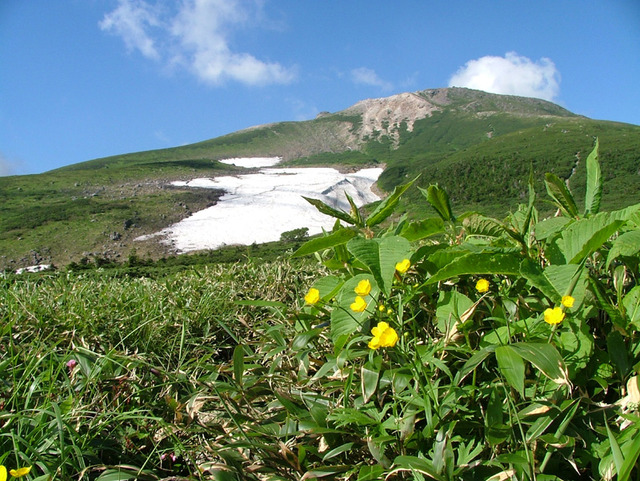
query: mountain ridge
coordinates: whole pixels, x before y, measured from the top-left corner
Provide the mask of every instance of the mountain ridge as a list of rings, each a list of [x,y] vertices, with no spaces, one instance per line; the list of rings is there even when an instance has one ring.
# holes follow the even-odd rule
[[[629,124],[594,120],[573,113],[553,103],[539,99],[501,95],[461,88],[441,88],[402,93],[378,99],[364,99],[335,113],[323,112],[312,120],[277,122],[255,126],[189,145],[119,155],[81,162],[40,174],[0,178],[0,268],[12,268],[47,261],[62,265],[80,258],[122,258],[133,250],[133,238],[158,231],[218,201],[219,193],[193,191],[168,186],[171,181],[244,172],[249,170],[223,164],[219,160],[234,157],[283,157],[283,166],[333,166],[350,169],[366,166],[385,166],[377,187],[389,193],[394,186],[420,174],[419,187],[437,182],[451,191],[456,207],[506,212],[522,198],[529,172],[533,171],[540,195],[545,191],[541,181],[546,171],[553,172],[580,188],[581,168],[571,175],[575,157],[591,150],[595,138],[599,136],[607,199],[617,206],[625,203],[625,196],[640,197],[640,127]],[[417,188],[408,193],[405,206],[408,211],[425,208]],[[140,254],[156,257],[171,254],[154,246],[136,246]]]

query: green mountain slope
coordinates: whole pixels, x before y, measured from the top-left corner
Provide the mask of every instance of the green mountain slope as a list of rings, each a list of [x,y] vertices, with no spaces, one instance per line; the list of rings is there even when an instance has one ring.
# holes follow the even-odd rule
[[[275,123],[251,128],[187,146],[121,155],[74,164],[42,174],[0,178],[0,270],[51,261],[59,266],[88,256],[121,260],[130,254],[136,237],[158,231],[192,213],[215,203],[221,193],[169,187],[169,181],[200,176],[213,176],[241,170],[217,161],[229,157],[280,156],[286,165],[331,165],[346,167],[377,164],[386,167],[378,186],[387,191],[419,173],[421,186],[437,182],[450,192],[456,211],[471,209],[500,214],[515,206],[525,193],[530,168],[539,182],[548,170],[568,180],[579,196],[584,180],[584,160],[592,148],[595,137],[600,137],[600,155],[605,183],[604,202],[607,207],[631,204],[640,198],[640,126],[593,120],[576,115],[552,103],[536,99],[491,94],[455,87],[401,94],[382,99],[366,99],[340,112],[322,114],[312,121]],[[135,242],[138,254],[156,257],[169,253],[165,245]],[[405,206],[410,211],[425,208],[417,188],[407,195]],[[541,194],[545,191],[539,183],[536,190]]]

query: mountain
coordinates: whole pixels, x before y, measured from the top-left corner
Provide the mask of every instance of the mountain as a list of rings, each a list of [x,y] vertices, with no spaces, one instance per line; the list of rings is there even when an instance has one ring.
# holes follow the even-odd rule
[[[539,198],[544,198],[543,173],[552,171],[565,180],[580,199],[585,179],[584,162],[597,136],[600,140],[600,158],[605,184],[603,204],[608,208],[636,203],[640,198],[640,126],[595,120],[574,114],[553,103],[537,99],[500,95],[460,88],[443,88],[404,93],[385,98],[364,100],[338,113],[323,112],[310,121],[274,123],[258,126],[186,146],[114,156],[75,164],[41,174],[0,178],[0,269],[43,263],[63,264],[91,257],[124,259],[135,246],[137,254],[158,257],[170,253],[156,242],[134,243],[135,237],[156,232],[201,209],[216,203],[221,193],[208,190],[193,190],[172,186],[171,181],[247,171],[218,161],[234,157],[282,157],[284,166],[331,166],[347,169],[365,166],[381,166],[385,169],[377,184],[382,191],[391,191],[394,186],[420,174],[418,185],[423,187],[436,182],[448,190],[456,212],[473,209],[493,214],[505,214],[526,196],[529,173],[533,172]],[[427,209],[418,189],[408,191],[404,205],[411,214]]]

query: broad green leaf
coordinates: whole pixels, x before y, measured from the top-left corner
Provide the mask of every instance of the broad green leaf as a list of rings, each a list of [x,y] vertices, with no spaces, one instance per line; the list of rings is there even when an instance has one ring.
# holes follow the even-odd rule
[[[461,380],[474,370],[478,366],[488,357],[495,351],[496,347],[492,345],[475,352],[472,357],[468,359],[460,371],[457,372],[456,379],[457,383],[459,384]]]
[[[608,269],[612,261],[616,259],[619,256],[631,256],[637,254],[640,249],[640,229],[636,229],[622,234],[613,241],[612,246],[607,257],[606,268]]]
[[[439,297],[436,310],[437,326],[442,333],[449,334],[461,320],[460,317],[464,313],[473,305],[473,301],[463,294],[456,291],[442,291]]]
[[[636,286],[627,293],[623,299],[622,303],[625,310],[626,317],[629,323],[634,325],[636,329],[640,329],[640,286]]]
[[[566,217],[552,217],[536,223],[534,229],[537,240],[545,240],[561,232],[565,228],[568,223],[572,222],[572,220]]]
[[[545,183],[548,194],[555,201],[557,205],[564,213],[570,217],[577,218],[579,217],[577,206],[571,193],[563,180],[553,173],[545,173]]]
[[[552,344],[540,343],[519,342],[511,345],[511,348],[525,360],[537,367],[543,374],[557,384],[562,385],[570,385],[568,377],[567,369],[562,358],[555,347]]]
[[[520,395],[524,398],[525,365],[523,360],[519,353],[512,349],[511,345],[506,345],[504,346],[498,346],[495,351],[496,358],[498,365],[500,371],[510,385],[517,390]]]
[[[619,218],[619,212],[607,212],[598,214],[588,218],[578,220],[570,224],[567,228],[563,230],[561,239],[559,239],[558,244],[563,253],[567,263],[580,264],[584,258],[589,256],[604,244],[620,227],[625,221]]]
[[[599,141],[596,139],[595,147],[586,160],[586,167],[587,179],[585,199],[585,215],[598,213],[600,207],[603,185],[603,181],[598,156]]]
[[[342,228],[330,234],[321,236],[323,237],[314,238],[306,242],[297,250],[293,253],[292,257],[299,257],[334,247],[340,245],[346,244],[351,239],[357,235],[357,232],[351,229],[346,228]]]
[[[467,254],[458,258],[442,268],[426,281],[426,284],[430,284],[462,275],[479,274],[487,274],[520,275],[520,270],[521,256],[514,254],[501,254],[485,252]]]
[[[318,211],[324,214],[344,221],[350,224],[357,224],[357,220],[347,213],[343,211],[336,209],[317,199],[302,196],[306,201],[315,206]]]
[[[521,264],[520,269],[521,275],[528,280],[530,284],[538,289],[554,303],[559,304],[564,295],[572,295],[576,301],[576,307],[581,304],[585,296],[586,280],[586,276],[584,272],[578,272],[581,267],[575,264],[559,265],[549,265],[543,271],[540,267],[538,263],[529,259],[525,259]],[[580,279],[576,283],[575,276],[580,274]]]
[[[366,226],[370,227],[379,224],[392,214],[402,194],[420,177],[418,176],[406,184],[396,186],[392,194],[385,198],[368,217],[365,222]]]
[[[395,267],[398,262],[410,257],[412,252],[411,245],[408,240],[400,236],[391,236],[389,237],[371,239],[359,238],[352,239],[347,245],[347,249],[363,264],[368,268],[384,292],[389,295],[391,289],[395,272]]]
[[[586,322],[577,318],[572,318],[562,326],[556,339],[556,343],[559,350],[562,355],[569,372],[570,379],[573,379],[576,374],[586,367],[592,357],[594,350],[594,339]],[[571,316],[570,309],[568,315]]]
[[[339,291],[343,283],[342,279],[336,276],[328,275],[330,276],[325,276],[318,279],[314,282],[312,287],[318,290],[320,294],[320,298],[324,300],[325,302],[328,301],[336,295]]]
[[[449,197],[445,190],[436,185],[431,185],[426,189],[419,188],[428,201],[438,214],[444,221],[455,221],[455,217],[452,212]]]
[[[429,218],[421,221],[409,222],[405,224],[400,232],[400,235],[412,242],[437,234],[442,233],[444,229],[444,221],[440,218]]]
[[[507,228],[503,223],[495,219],[483,216],[478,214],[474,214],[464,219],[463,226],[465,228],[467,235],[499,238],[504,236]]]
[[[383,477],[384,469],[381,465],[376,464],[371,466],[367,465],[361,467],[359,471],[357,481],[377,481]]]
[[[349,336],[360,329],[364,323],[371,317],[376,307],[376,300],[379,293],[379,288],[377,283],[371,274],[360,274],[346,281],[342,287],[337,297],[337,306],[331,311],[331,335],[334,342],[341,336]],[[357,295],[355,289],[359,282],[366,279],[371,283],[372,288],[370,294],[364,298],[367,303],[366,309],[362,312],[355,312],[350,307]]]

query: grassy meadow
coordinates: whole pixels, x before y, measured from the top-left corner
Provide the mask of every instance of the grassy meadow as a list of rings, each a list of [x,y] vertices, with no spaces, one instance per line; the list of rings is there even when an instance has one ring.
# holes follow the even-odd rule
[[[5,273],[0,282],[0,463],[14,477],[32,480],[301,480],[314,479],[366,481],[390,479],[492,481],[640,480],[637,462],[640,452],[640,286],[640,204],[605,210],[604,183],[597,146],[584,159],[584,187],[574,193],[556,173],[522,179],[527,196],[505,219],[459,211],[446,190],[436,184],[420,187],[417,177],[406,181],[372,209],[341,212],[317,201],[316,208],[340,221],[330,233],[304,242],[292,253],[275,259],[175,266],[171,269],[131,264],[128,269],[72,269],[22,276]],[[418,218],[395,217],[403,197],[417,194],[429,215]],[[552,204],[556,215],[543,216],[537,207]]]

